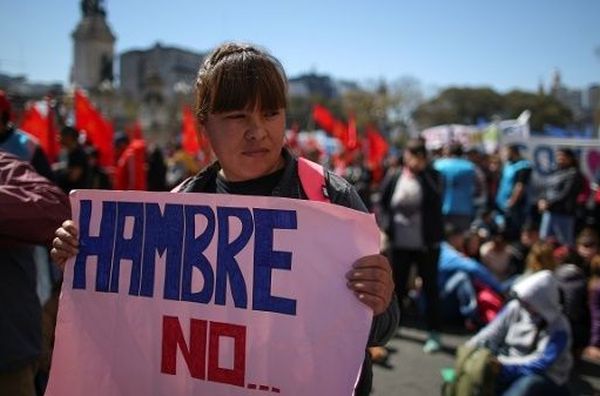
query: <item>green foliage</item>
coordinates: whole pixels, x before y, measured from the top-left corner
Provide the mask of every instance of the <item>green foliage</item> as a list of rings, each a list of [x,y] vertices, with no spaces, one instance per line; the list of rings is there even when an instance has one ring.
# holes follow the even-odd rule
[[[504,95],[500,94],[489,88],[457,88],[453,87],[444,90],[436,97],[420,105],[414,113],[414,118],[422,128],[436,125],[453,123],[468,124],[475,124],[480,118],[491,120],[495,115],[504,118],[516,118],[525,110],[530,110],[532,114],[530,121],[532,130],[542,130],[545,124],[550,124],[563,127],[574,120],[571,111],[551,96],[521,91],[512,91]]]
[[[573,115],[571,111],[551,96],[530,93],[522,91],[512,91],[505,95],[505,104],[504,113],[507,118],[517,118],[524,110],[529,109],[531,112],[530,126],[533,131],[542,131],[546,124],[564,127],[573,121]]]

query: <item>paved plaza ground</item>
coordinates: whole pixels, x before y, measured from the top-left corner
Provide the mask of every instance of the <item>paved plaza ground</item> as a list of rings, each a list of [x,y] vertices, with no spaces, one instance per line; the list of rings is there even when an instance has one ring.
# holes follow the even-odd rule
[[[377,396],[386,396],[395,395],[408,396],[439,395],[442,383],[440,369],[446,367],[453,367],[454,362],[453,358],[456,348],[469,338],[469,334],[451,329],[446,329],[442,337],[444,348],[440,352],[430,355],[423,353],[422,348],[427,333],[415,323],[407,323],[398,332],[388,346],[390,353],[386,364],[374,366],[374,385],[372,395]],[[589,362],[582,361],[577,364],[570,385],[572,396],[600,396],[600,365],[595,365]]]

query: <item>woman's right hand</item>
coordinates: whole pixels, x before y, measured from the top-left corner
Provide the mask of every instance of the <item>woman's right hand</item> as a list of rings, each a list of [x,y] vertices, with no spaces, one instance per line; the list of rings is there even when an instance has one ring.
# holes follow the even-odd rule
[[[56,230],[55,234],[56,236],[53,240],[51,252],[51,256],[54,262],[58,265],[60,269],[64,271],[64,267],[67,260],[73,256],[77,255],[79,243],[78,238],[78,231],[73,220],[66,220],[61,227]]]

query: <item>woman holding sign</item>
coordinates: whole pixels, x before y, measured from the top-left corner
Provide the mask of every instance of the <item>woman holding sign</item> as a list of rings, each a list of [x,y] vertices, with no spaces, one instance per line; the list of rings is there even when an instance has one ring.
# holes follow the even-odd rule
[[[186,180],[177,191],[286,197],[300,199],[309,199],[298,174],[298,161],[284,146],[287,80],[280,62],[266,52],[251,45],[228,43],[216,48],[205,60],[199,71],[196,84],[197,116],[201,132],[209,140],[218,160],[194,177]],[[384,345],[393,335],[398,324],[399,314],[398,306],[393,294],[394,287],[389,263],[383,255],[372,255],[358,260],[347,274],[347,284],[359,300],[371,308],[374,315],[368,346]],[[366,212],[365,206],[352,186],[336,175],[325,171],[326,193],[329,201],[335,204]],[[68,220],[57,230],[53,245],[52,256],[56,262],[63,266],[67,259],[77,254],[78,232],[72,221]],[[366,358],[355,395],[368,395],[371,387],[372,374],[370,361]]]

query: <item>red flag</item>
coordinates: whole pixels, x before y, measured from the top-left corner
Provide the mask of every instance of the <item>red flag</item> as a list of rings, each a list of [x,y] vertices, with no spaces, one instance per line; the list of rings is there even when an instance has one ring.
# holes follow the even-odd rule
[[[56,130],[54,124],[53,110],[50,107],[49,102],[48,105],[47,116],[44,116],[37,107],[36,104],[30,103],[24,113],[20,128],[37,139],[49,162],[52,163],[56,161],[59,149]]]
[[[324,130],[329,133],[335,135],[334,131],[336,127],[336,120],[328,109],[321,105],[318,104],[313,107],[313,118],[316,123]]]
[[[44,143],[46,139],[47,129],[47,121],[33,103],[29,103],[26,108],[21,122],[20,129],[28,133],[37,139],[45,152]]]
[[[118,160],[116,165],[114,179],[114,188],[117,190],[147,190],[146,159],[146,149],[144,140],[133,138]]]
[[[102,166],[109,167],[114,165],[114,159],[113,128],[112,124],[104,119],[100,113],[92,104],[86,96],[78,88],[75,92],[74,104],[75,116],[75,128],[80,131],[85,131],[90,141],[99,150],[99,162]]]
[[[186,152],[195,157],[197,155],[200,148],[200,143],[198,140],[198,131],[195,118],[189,106],[185,106],[183,109],[182,122],[182,147]]]
[[[357,133],[355,116],[352,114],[349,118],[348,122],[346,138],[345,145],[348,150],[355,150],[358,146]]]
[[[386,156],[389,148],[388,144],[378,130],[371,125],[366,127],[366,135],[367,157],[368,166],[372,169],[374,175],[374,179],[379,180],[383,174],[383,168],[382,163]]]
[[[126,133],[130,140],[140,139],[143,140],[143,133],[142,128],[140,123],[137,119],[133,124],[126,127]]]

